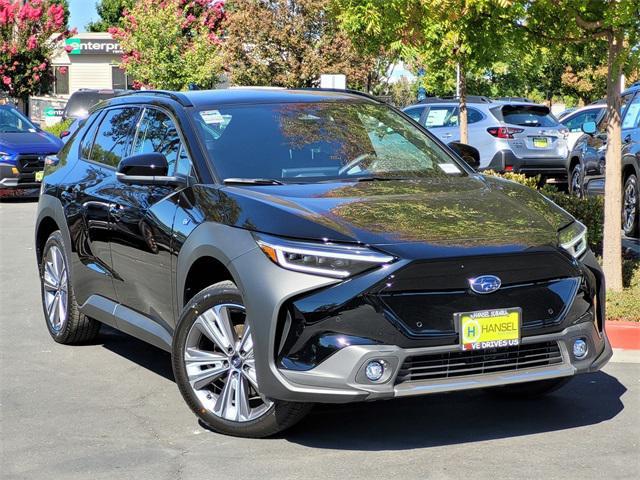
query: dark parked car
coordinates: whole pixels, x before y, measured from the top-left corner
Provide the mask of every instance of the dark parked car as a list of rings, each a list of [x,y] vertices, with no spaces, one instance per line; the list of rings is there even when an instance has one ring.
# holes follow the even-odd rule
[[[640,237],[640,85],[627,89],[622,95],[622,171],[623,193],[622,217],[623,229],[626,235],[632,237]],[[567,170],[570,180],[569,188],[572,193],[579,196],[588,195],[604,195],[605,177],[605,161],[607,138],[606,128],[607,120],[605,115],[600,117],[597,123],[592,121],[583,124],[582,128],[585,133],[576,142],[574,147],[567,160]]]
[[[537,192],[506,180],[479,175],[434,136],[403,114],[370,97],[346,91],[262,89],[253,88],[181,93],[147,91],[115,98],[96,109],[60,152],[57,166],[48,166],[38,210],[35,242],[42,283],[42,302],[48,330],[55,341],[66,344],[85,342],[97,335],[102,322],[171,352],[175,378],[186,403],[203,422],[221,433],[253,437],[272,435],[298,421],[314,403],[338,403],[411,396],[473,388],[490,388],[501,394],[532,396],[557,389],[576,374],[599,370],[612,355],[604,327],[604,285],[602,271],[587,245],[585,227]]]
[[[38,189],[44,169],[45,156],[57,153],[62,146],[62,142],[55,136],[42,130],[38,125],[34,123],[12,106],[8,105],[0,105],[0,193],[4,194],[27,189]]]

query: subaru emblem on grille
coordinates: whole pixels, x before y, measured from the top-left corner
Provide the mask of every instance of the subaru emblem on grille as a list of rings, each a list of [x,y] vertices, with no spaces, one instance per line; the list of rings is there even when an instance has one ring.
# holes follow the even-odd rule
[[[501,281],[499,277],[492,275],[482,275],[468,280],[471,290],[477,293],[482,294],[486,294],[491,293],[499,289],[501,285]]]

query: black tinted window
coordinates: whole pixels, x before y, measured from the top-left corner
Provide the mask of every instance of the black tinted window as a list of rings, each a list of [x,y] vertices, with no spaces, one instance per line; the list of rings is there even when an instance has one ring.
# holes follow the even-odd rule
[[[164,154],[167,160],[169,166],[168,173],[172,176],[175,172],[189,174],[189,162],[184,149],[181,149],[181,141],[175,124],[169,116],[160,110],[152,109],[146,109],[140,124],[132,152],[133,154],[155,152]]]
[[[423,111],[424,111],[425,107],[414,107],[416,108],[412,108],[405,110],[405,113],[409,116],[415,121],[419,121]]]
[[[502,107],[502,115],[505,123],[521,126],[538,127],[553,127],[558,125],[558,123],[550,113],[547,107],[535,105],[506,105]]]
[[[571,115],[560,123],[564,124],[571,132],[581,132],[581,128],[584,123],[597,121],[602,111],[601,109],[594,109],[574,114],[576,115]]]
[[[89,159],[114,167],[116,167],[122,158],[127,154],[138,115],[139,109],[135,108],[111,109],[106,114],[100,125],[93,145],[91,151]]]
[[[468,124],[472,124],[480,121],[484,118],[481,112],[473,108],[468,108],[467,116],[467,120]]]

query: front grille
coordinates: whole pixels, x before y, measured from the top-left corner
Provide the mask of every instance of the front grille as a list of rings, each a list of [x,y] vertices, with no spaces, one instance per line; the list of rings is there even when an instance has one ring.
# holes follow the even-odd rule
[[[43,170],[44,168],[44,156],[34,155],[19,155],[17,158],[17,164],[18,170],[22,173],[31,173]]]
[[[456,377],[461,377],[542,367],[562,363],[563,359],[557,342],[548,342],[522,345],[511,347],[473,351],[456,351],[437,354],[410,356],[406,358],[399,371],[396,383],[424,381]]]

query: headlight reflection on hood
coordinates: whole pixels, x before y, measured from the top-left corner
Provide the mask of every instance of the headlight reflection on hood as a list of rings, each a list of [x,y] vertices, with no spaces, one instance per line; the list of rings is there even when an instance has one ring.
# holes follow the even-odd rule
[[[254,234],[257,243],[267,257],[282,268],[307,273],[338,278],[346,278],[361,273],[374,267],[394,262],[394,257],[364,247],[326,243],[317,243],[296,241],[260,234]]]

